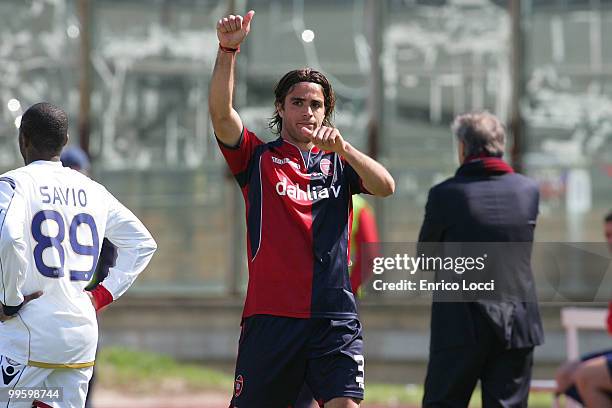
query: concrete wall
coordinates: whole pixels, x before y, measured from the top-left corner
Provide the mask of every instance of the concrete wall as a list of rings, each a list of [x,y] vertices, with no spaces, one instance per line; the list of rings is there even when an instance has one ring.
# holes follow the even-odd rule
[[[200,362],[232,372],[237,350],[242,303],[236,301],[205,299],[166,298],[155,300],[126,297],[113,305],[100,316],[101,346],[118,345],[170,354],[181,360]],[[399,383],[420,383],[424,380],[429,340],[429,305],[363,304],[360,308],[365,336],[366,354],[366,368],[369,381]],[[534,378],[544,379],[551,378],[555,369],[566,357],[564,332],[560,323],[560,305],[542,305],[541,309],[546,333],[546,343],[535,351]],[[602,332],[581,332],[580,338],[581,352],[612,347],[612,339]],[[589,306],[606,307],[602,304]]]

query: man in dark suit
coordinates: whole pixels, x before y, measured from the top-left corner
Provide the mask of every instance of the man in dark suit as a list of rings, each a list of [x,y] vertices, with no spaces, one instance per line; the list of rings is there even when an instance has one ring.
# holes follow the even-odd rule
[[[423,407],[467,407],[477,381],[481,382],[483,407],[527,407],[534,346],[543,343],[543,333],[537,302],[499,299],[495,301],[453,302],[432,302],[430,351]],[[502,159],[505,147],[505,130],[499,120],[487,111],[458,116],[452,126],[457,142],[460,166],[455,176],[433,187],[429,193],[424,219],[418,242],[521,242],[529,248],[503,265],[504,274],[510,273],[526,286],[534,287],[529,257],[538,212],[539,192],[535,182],[517,173]]]

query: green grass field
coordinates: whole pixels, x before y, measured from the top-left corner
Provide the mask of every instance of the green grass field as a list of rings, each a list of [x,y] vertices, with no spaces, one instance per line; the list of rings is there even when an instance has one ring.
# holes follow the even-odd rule
[[[201,365],[181,363],[168,356],[149,352],[137,351],[123,348],[109,347],[101,349],[97,361],[97,375],[99,386],[131,394],[165,394],[179,391],[183,393],[209,391],[225,392],[229,393],[233,386],[233,377],[225,373],[207,368]],[[400,385],[367,383],[366,392],[366,402],[364,406],[371,404],[393,407],[400,405],[409,406],[420,406],[423,390],[422,385]],[[552,396],[547,394],[533,394],[530,398],[529,406],[533,408],[550,407],[552,403]],[[480,391],[476,390],[470,406],[475,408],[480,406]]]

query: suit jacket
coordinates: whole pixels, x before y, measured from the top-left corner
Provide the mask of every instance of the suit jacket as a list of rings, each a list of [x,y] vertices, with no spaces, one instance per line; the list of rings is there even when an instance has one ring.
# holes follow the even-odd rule
[[[539,191],[535,182],[528,178],[512,172],[496,172],[483,169],[483,165],[478,160],[462,165],[457,171],[455,176],[433,187],[429,193],[424,220],[419,237],[419,242],[532,242],[538,213]],[[430,351],[453,347],[477,345],[478,326],[473,313],[482,313],[506,349],[531,347],[543,343],[543,331],[537,302],[507,301],[481,301],[461,303],[434,302],[432,306]],[[530,249],[519,262],[514,261],[504,267],[504,273],[512,273],[516,278],[533,285],[533,277],[530,264]]]

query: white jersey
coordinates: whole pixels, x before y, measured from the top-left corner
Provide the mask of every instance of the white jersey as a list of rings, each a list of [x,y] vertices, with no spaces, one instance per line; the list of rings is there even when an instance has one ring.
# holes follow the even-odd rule
[[[94,273],[104,236],[117,248],[117,260],[102,283],[115,300],[124,293],[149,262],[156,248],[155,242],[143,224],[102,186],[77,171],[63,167],[60,162],[36,161],[26,166],[3,174],[0,178],[0,301],[4,306],[19,306],[23,301],[23,296],[41,290],[42,296],[24,305],[14,318],[0,324],[0,354],[23,364],[46,368],[68,367],[79,368],[93,365],[98,339],[96,312],[84,290]]]

